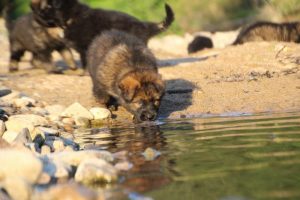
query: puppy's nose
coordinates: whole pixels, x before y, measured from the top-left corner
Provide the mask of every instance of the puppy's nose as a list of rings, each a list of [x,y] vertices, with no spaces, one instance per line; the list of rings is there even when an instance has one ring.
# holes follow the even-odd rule
[[[143,111],[140,117],[141,121],[152,121],[156,119],[157,115],[156,113],[144,112]]]

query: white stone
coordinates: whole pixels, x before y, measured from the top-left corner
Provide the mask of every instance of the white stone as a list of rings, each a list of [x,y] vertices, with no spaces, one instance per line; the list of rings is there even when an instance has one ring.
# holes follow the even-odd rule
[[[100,159],[87,159],[82,162],[79,166],[76,172],[75,177],[75,181],[86,184],[101,183],[101,182],[105,183],[109,183],[113,182],[117,180],[117,170],[110,164],[104,160]]]
[[[30,199],[32,192],[32,186],[25,180],[21,178],[8,178],[4,180],[1,185],[7,192],[11,198],[13,200],[30,200]]]
[[[63,161],[63,162],[73,166],[77,166],[83,161],[87,159],[92,159],[94,158],[106,160],[106,161],[111,162],[113,161],[113,157],[111,153],[106,151],[90,150],[85,150],[83,151],[73,151],[67,152],[67,151],[50,154],[49,157],[50,158],[54,160],[59,160]]]
[[[21,144],[32,143],[32,139],[29,131],[27,128],[24,128],[13,141],[13,143],[17,144],[17,143]]]
[[[81,117],[86,118],[90,120],[93,119],[93,116],[87,109],[77,102],[71,105],[67,108],[64,111],[61,115],[63,117],[73,117],[71,118]]]
[[[3,178],[7,179],[14,178],[21,178],[30,183],[35,184],[38,179],[42,171],[42,164],[40,160],[36,157],[33,154],[33,153],[28,150],[24,149],[20,150],[15,149],[11,149],[5,148],[7,149],[1,149],[0,152],[1,163],[0,166],[0,177]]]
[[[14,131],[7,131],[3,133],[2,139],[3,139],[7,142],[11,144],[12,144],[15,139],[16,139],[19,134],[18,132]]]
[[[53,143],[53,145],[54,151],[59,152],[59,151],[63,151],[65,149],[64,142],[61,140],[55,140]]]
[[[32,99],[33,98],[25,97],[25,96],[14,100],[13,102],[16,107],[21,108],[28,106],[34,106],[36,104],[36,100]]]
[[[5,123],[7,130],[12,131],[20,132],[23,128],[28,128],[29,132],[32,133],[35,127],[38,126],[44,126],[48,124],[47,120],[43,117],[36,115],[31,114],[27,114],[25,115],[16,115],[9,117],[9,120],[5,122]]]
[[[59,105],[51,105],[47,106],[44,108],[48,111],[49,115],[60,116],[62,112],[66,109],[65,106]]]
[[[77,126],[84,127],[89,127],[90,123],[90,120],[86,118],[80,117],[76,117],[75,119],[75,123]]]
[[[1,138],[4,133],[6,129],[5,124],[1,119],[0,122],[0,136]]]
[[[111,113],[110,110],[106,109],[107,108],[94,107],[90,109],[90,111],[92,114],[95,120],[100,120],[107,119],[111,117]]]
[[[44,165],[43,171],[50,175],[51,177],[60,179],[61,178],[68,178],[72,170],[71,166],[59,160],[56,160],[48,159],[48,157],[45,157],[41,160],[43,160],[43,167]]]
[[[45,145],[44,144],[41,148],[41,155],[46,155],[51,153],[51,148],[49,146]]]

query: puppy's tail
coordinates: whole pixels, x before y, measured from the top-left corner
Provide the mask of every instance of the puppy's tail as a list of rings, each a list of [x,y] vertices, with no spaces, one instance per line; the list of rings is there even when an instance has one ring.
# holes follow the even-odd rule
[[[5,1],[5,5],[3,11],[3,17],[5,20],[5,25],[8,31],[10,32],[13,28],[14,21],[13,16],[14,5],[12,1],[10,0],[9,1]]]
[[[168,29],[168,27],[172,24],[175,19],[174,13],[171,7],[167,4],[165,4],[166,18],[165,16],[164,20],[158,23],[151,23],[151,31],[150,36],[153,36],[158,34]]]

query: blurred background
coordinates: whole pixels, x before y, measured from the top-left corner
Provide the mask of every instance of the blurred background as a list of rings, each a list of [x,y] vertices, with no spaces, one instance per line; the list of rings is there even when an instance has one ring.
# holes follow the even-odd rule
[[[180,0],[169,0],[167,1],[172,7],[176,14],[176,22],[172,27],[171,32],[178,33],[204,31],[223,31],[235,29],[243,25],[259,20],[264,20],[277,22],[292,21],[300,20],[300,0],[196,0],[192,1]],[[82,0],[82,2],[86,3],[93,7],[98,7],[122,11],[133,15],[142,20],[157,21],[161,20],[165,16],[164,7],[165,0]],[[14,15],[16,17],[30,11],[28,6],[29,0],[10,0],[15,2],[17,6]],[[3,6],[5,0],[0,0],[0,6]]]

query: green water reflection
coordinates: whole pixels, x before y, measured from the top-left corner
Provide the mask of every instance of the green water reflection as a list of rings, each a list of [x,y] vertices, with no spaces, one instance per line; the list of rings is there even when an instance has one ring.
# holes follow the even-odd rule
[[[110,128],[103,139],[97,139],[101,131],[96,134],[87,134],[78,138],[83,145],[93,141],[95,147],[114,151],[127,150],[130,154],[130,160],[135,166],[128,172],[123,174],[124,180],[119,184],[128,191],[138,192],[153,199],[176,200],[211,199],[230,200],[257,199],[300,199],[300,113],[247,116],[239,117],[217,117],[192,119],[181,121],[169,121],[162,125],[138,128]],[[154,161],[146,161],[141,154],[148,146],[160,151],[162,155]],[[97,145],[95,141],[103,142]]]

